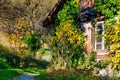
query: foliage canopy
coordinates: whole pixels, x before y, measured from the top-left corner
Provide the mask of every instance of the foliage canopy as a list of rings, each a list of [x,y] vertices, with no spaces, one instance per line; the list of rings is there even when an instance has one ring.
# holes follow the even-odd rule
[[[120,0],[95,0],[95,5],[94,10],[98,12],[101,12],[105,17],[105,19],[108,19],[113,18],[119,14],[117,13],[119,9],[120,5]]]
[[[104,37],[106,41],[107,46],[108,44],[108,48],[110,55],[110,62],[113,64],[114,68],[120,69],[120,10],[119,12],[118,15],[119,13],[118,17],[119,19],[117,23],[114,23],[114,21],[107,21],[105,27],[105,32]]]

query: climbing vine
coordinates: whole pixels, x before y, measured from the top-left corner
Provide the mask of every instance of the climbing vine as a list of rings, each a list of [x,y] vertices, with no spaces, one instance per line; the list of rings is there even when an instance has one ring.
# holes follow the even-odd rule
[[[104,36],[106,43],[108,46],[108,48],[110,56],[110,62],[113,64],[114,68],[120,69],[120,10],[119,12],[118,15],[119,13],[118,19],[119,17],[119,21],[116,23],[113,21],[107,21],[105,27],[105,32]]]
[[[52,36],[51,39],[51,45],[53,60],[53,62],[55,69],[60,69],[75,67],[77,66],[79,57],[82,55],[83,50],[84,46],[83,48],[84,43],[83,34],[79,32],[77,28],[76,27],[72,25],[72,21],[64,21],[66,22],[61,22],[59,26],[56,27],[55,36]]]
[[[114,17],[118,15],[118,13],[117,13],[119,9],[120,4],[120,0],[95,0],[95,5],[94,10],[98,12],[101,12],[105,17],[105,19],[109,19]]]

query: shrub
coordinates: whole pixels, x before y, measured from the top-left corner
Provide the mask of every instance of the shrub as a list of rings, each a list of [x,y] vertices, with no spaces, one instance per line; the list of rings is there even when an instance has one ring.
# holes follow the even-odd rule
[[[84,57],[84,54],[81,58],[80,56],[78,67],[79,68],[86,69],[84,68],[93,69],[95,65],[95,60],[94,62],[95,58],[96,52],[91,52],[93,53],[89,53],[87,57]]]
[[[97,63],[97,67],[102,69],[106,68],[108,64],[108,60],[103,60]]]
[[[3,69],[10,68],[9,64],[5,58],[0,58],[0,69]]]
[[[55,35],[51,37],[51,44],[50,42],[51,46],[50,45],[52,52],[51,52],[52,54],[53,60],[52,58],[53,65],[57,68],[67,68],[76,67],[78,63],[78,60],[81,55],[83,51],[84,46],[83,48],[84,43],[83,34],[83,33],[78,30],[80,29],[77,29],[73,24],[72,25],[73,21],[64,21],[66,22],[61,22],[59,26],[56,27]]]
[[[33,34],[27,35],[26,34],[23,38],[23,40],[27,45],[31,54],[33,51],[34,54],[34,58],[35,56],[35,52],[40,48],[41,48],[40,38],[41,40],[40,36],[34,33]]]

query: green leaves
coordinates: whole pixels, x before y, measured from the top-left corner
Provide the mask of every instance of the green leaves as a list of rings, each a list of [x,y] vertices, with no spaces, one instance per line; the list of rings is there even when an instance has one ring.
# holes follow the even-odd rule
[[[81,55],[83,51],[83,47],[84,43],[83,34],[79,32],[77,28],[72,25],[72,22],[74,21],[61,21],[59,26],[57,26],[55,31],[55,35],[51,37],[51,41],[49,42],[51,42],[52,56],[54,57],[53,60],[58,64],[56,65],[63,68],[74,66],[75,68],[78,62],[78,60]]]
[[[66,1],[68,2],[64,5],[62,10],[58,13],[57,17],[60,21],[73,20],[76,16],[79,10],[79,4],[76,4],[78,3],[74,0],[70,0],[72,1]]]
[[[40,36],[33,34],[35,35],[25,35],[23,38],[24,42],[28,45],[28,47],[31,52],[37,50],[41,47],[40,40]]]
[[[109,47],[110,61],[113,65],[114,68],[119,69],[120,69],[119,65],[120,67],[120,22],[116,23],[113,22],[115,21],[107,21],[105,25],[105,32],[104,37],[106,42]],[[120,12],[119,14],[118,18],[120,16]]]
[[[100,10],[105,17],[105,19],[109,19],[115,17],[116,16],[119,9],[120,4],[120,0],[95,0],[95,3],[96,7],[95,5],[94,10],[99,12]]]

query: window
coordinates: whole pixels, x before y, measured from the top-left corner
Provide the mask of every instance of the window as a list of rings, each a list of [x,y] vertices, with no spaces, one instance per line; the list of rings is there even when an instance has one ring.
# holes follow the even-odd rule
[[[97,22],[96,26],[96,30],[95,28],[96,32],[95,45],[95,50],[104,50],[105,48],[104,39],[103,41],[103,36],[102,36],[104,33],[104,21],[100,21],[102,22]]]

